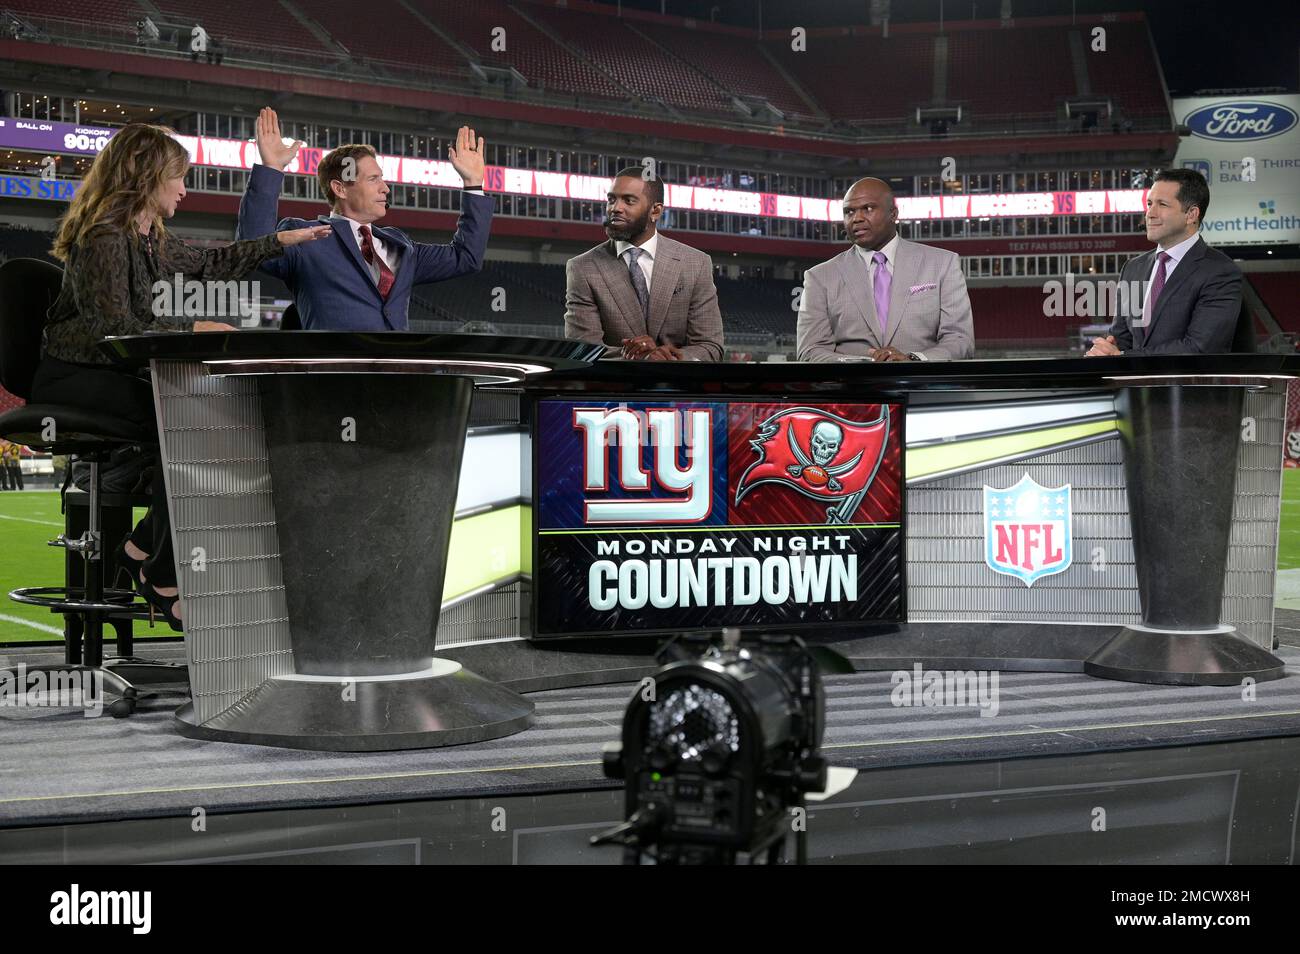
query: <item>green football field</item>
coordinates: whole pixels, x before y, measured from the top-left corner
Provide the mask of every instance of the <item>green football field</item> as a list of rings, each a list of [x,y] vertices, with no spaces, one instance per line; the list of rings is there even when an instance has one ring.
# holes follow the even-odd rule
[[[21,587],[62,585],[64,550],[46,545],[63,529],[58,492],[44,490],[0,491],[0,643],[57,641],[62,639],[62,617],[43,609],[11,601],[6,597],[10,590]],[[135,633],[139,637],[174,635],[165,625],[157,623],[151,635],[147,622],[136,622]],[[108,544],[115,547],[118,541],[112,541]]]
[[[63,526],[57,492],[29,490],[21,492],[0,492],[0,643],[60,640],[62,635],[61,618],[45,610],[9,601],[5,595],[12,589],[25,586],[55,586],[61,584],[63,550],[45,545],[46,541],[58,534]],[[1278,570],[1300,570],[1300,469],[1284,470],[1282,510],[1278,558]],[[147,623],[137,621],[135,628],[137,636],[171,636],[171,631],[159,623],[150,634]]]

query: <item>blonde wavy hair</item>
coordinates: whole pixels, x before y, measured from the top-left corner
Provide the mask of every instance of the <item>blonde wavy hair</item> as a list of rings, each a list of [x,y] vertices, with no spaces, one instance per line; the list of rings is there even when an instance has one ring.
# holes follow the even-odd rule
[[[185,175],[190,165],[188,153],[172,136],[170,128],[133,122],[121,128],[96,157],[61,221],[51,252],[59,261],[66,261],[72,248],[80,244],[91,229],[104,224],[120,227],[138,241],[140,232],[133,225],[142,213],[151,212],[153,216],[153,237],[159,243],[165,236],[165,226],[154,205],[154,195],[165,180]]]

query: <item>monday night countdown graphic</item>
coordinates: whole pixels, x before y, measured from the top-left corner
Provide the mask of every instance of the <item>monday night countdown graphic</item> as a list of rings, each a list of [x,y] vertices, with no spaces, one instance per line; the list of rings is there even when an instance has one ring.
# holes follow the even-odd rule
[[[745,625],[782,625],[903,618],[902,405],[871,403],[792,404],[733,401],[616,403],[545,400],[538,403],[534,447],[536,470],[535,634],[540,637],[583,633]]]

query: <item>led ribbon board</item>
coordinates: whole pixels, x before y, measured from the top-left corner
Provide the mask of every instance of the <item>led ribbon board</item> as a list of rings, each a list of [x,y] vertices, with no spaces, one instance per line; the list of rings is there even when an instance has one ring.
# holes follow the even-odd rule
[[[534,634],[538,637],[746,625],[792,626],[857,621],[898,621],[904,614],[902,498],[902,404],[802,404],[723,401],[633,402],[540,400],[535,417]]]
[[[1131,189],[933,196],[900,196],[897,200],[900,220],[981,218],[1139,213],[1145,210],[1146,190]],[[717,212],[762,217],[838,222],[842,217],[841,199],[791,195],[667,183],[665,205],[672,209]],[[485,168],[485,191],[604,203],[612,180],[605,177],[490,165]],[[0,147],[92,156],[102,150],[116,129],[50,121],[0,118]],[[255,141],[178,134],[173,137],[185,147],[193,165],[248,170],[261,159]],[[463,182],[449,161],[419,157],[382,155],[376,157],[387,183],[418,185],[460,190]],[[328,150],[318,147],[302,147],[286,169],[288,174],[315,175],[320,161]]]

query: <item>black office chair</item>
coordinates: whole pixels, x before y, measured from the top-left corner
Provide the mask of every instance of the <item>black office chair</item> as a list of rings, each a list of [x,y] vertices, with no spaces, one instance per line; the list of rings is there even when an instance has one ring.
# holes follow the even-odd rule
[[[144,616],[133,591],[105,588],[106,555],[103,537],[99,467],[117,447],[156,445],[158,436],[129,421],[95,411],[67,406],[31,403],[0,415],[0,436],[29,447],[78,458],[90,464],[91,475],[85,532],[72,540],[63,535],[50,543],[82,556],[84,585],[66,579],[63,587],[30,587],[13,590],[10,599],[77,618],[81,626],[65,628],[65,633],[84,633],[84,653],[81,639],[65,638],[65,663],[26,666],[26,672],[99,672],[104,686],[120,697],[107,707],[118,718],[132,713],[146,681],[154,681],[147,691],[182,690],[187,679],[184,667],[129,658],[103,662],[103,623]],[[14,258],[0,265],[0,385],[16,396],[29,401],[48,311],[62,284],[62,270],[46,261]]]
[[[1234,336],[1231,348],[1231,353],[1256,353],[1257,349],[1253,317],[1243,301],[1234,330]]]
[[[282,315],[279,330],[288,331],[302,330],[301,320],[295,303],[290,303],[286,308]]]

